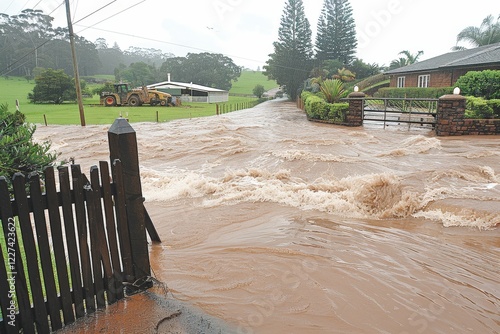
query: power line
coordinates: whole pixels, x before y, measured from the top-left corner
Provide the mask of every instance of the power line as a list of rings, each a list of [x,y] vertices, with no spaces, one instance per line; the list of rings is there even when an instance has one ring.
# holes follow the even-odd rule
[[[105,32],[131,37],[143,40],[146,40],[159,43],[171,45],[185,48],[198,51],[213,53],[219,53],[212,50],[205,49],[192,46],[175,43],[156,39],[153,38],[126,33],[103,29],[92,26],[84,27],[86,26],[78,25],[86,28],[80,32],[88,29],[92,29]],[[258,63],[262,63],[265,61],[252,59],[236,55],[224,54],[226,56],[233,58],[250,61]],[[295,68],[286,66],[278,65],[274,65],[278,67],[287,69],[308,72],[310,72],[303,69]]]
[[[91,26],[92,27],[103,22],[116,16],[138,5],[146,1],[147,0],[143,0],[139,2],[134,4],[134,5],[128,7],[123,10],[116,13],[96,23]],[[86,30],[91,27],[88,27],[84,29],[78,32],[78,33],[82,32]],[[75,24],[81,21],[82,19],[74,23]],[[98,10],[100,10],[107,6],[105,6]]]
[[[74,11],[72,21],[76,20],[75,19],[78,6],[79,2],[80,1],[76,0],[75,10]]]
[[[36,9],[36,7],[40,4],[42,0],[39,0],[37,4],[35,4],[35,6],[31,9]]]
[[[98,22],[97,22],[90,26],[85,26],[79,25],[85,28],[85,29],[78,31],[77,34],[79,34],[88,29],[92,29],[112,33],[119,34],[144,40],[148,40],[160,43],[172,45],[185,48],[204,52],[217,53],[211,50],[209,50],[181,44],[163,41],[147,37],[144,37],[130,34],[117,32],[104,29],[96,28],[95,26],[116,16],[146,1],[147,0],[142,0]],[[108,6],[117,1],[114,0],[104,6],[80,19],[74,23],[74,25],[93,15]],[[260,63],[263,61],[232,55],[226,54],[226,56],[239,59]],[[49,16],[63,4],[65,3],[63,1],[59,6],[50,13]],[[25,55],[20,60],[33,53],[33,51]],[[41,45],[35,49],[35,50],[42,46],[46,42]]]
[[[11,2],[7,7],[4,12],[8,12],[7,11],[14,2],[16,0],[12,0]]]
[[[88,29],[92,29],[105,32],[126,36],[136,38],[143,40],[147,40],[159,43],[166,44],[189,49],[204,52],[215,53],[219,53],[212,50],[205,49],[187,45],[165,41],[143,36],[109,30],[105,29],[97,28],[96,25],[108,20],[119,15],[128,10],[146,1],[147,0],[143,0],[138,2],[108,17],[89,26],[78,25],[77,23],[82,21],[87,18],[95,14],[115,2],[117,1],[114,0],[95,11],[85,16],[74,23],[76,25],[85,28],[77,32],[77,35]],[[235,55],[227,54],[223,55],[233,58],[254,62],[259,63],[263,63],[263,60],[257,60]],[[13,64],[15,64],[27,56],[34,53],[36,49],[40,48],[42,46],[48,42],[48,40],[41,45],[37,47],[33,51],[22,57]],[[306,71],[303,69],[293,68],[287,66],[275,65],[277,67],[300,71]],[[64,0],[60,5],[49,14],[49,16],[62,5],[64,4]]]
[[[52,40],[47,40],[41,44],[33,49],[34,50],[27,53],[20,58],[15,61],[7,66],[8,67],[4,69],[0,75],[1,76],[2,76],[6,75],[13,71],[18,69],[27,63],[27,62],[24,63],[19,66],[9,70],[10,67],[16,64],[17,64],[25,58],[31,55],[37,51],[35,50],[37,50]],[[4,71],[8,71],[9,72],[4,72]]]
[[[27,0],[25,4],[20,8],[22,8],[21,13],[22,11],[22,10],[26,9],[26,5],[32,0]]]
[[[101,10],[108,6],[117,1],[118,0],[114,0],[110,2],[102,7],[91,13],[82,18],[72,24],[76,24],[81,21],[91,16]]]
[[[0,75],[6,75],[16,70],[25,65],[28,61],[14,68],[9,70],[12,66],[17,64],[25,58],[31,55],[37,51],[40,48],[52,40],[47,40],[41,44],[37,46],[31,51],[27,53],[20,58],[15,61],[7,66],[5,69],[3,69]],[[113,1],[104,6],[88,15],[78,21],[79,22],[90,16],[94,14],[111,4],[112,3],[117,1],[113,0]],[[64,1],[63,1],[50,13],[46,16],[49,16],[60,7],[64,4]],[[31,36],[28,32],[28,34],[31,39]],[[144,0],[140,2],[143,2],[147,0]],[[41,0],[38,2],[40,3]]]
[[[62,6],[64,3],[64,1],[63,1],[58,5],[60,6],[58,6],[47,15],[49,16]]]
[[[2,72],[1,76],[2,75],[4,75],[8,74],[13,71],[18,69],[27,63],[27,62],[24,63],[13,69],[9,70],[9,69],[11,66],[16,64],[23,59],[30,55],[37,52],[38,49],[50,41],[49,39],[38,46],[33,45],[35,46],[33,50],[24,55],[13,63],[8,65],[8,67],[1,71],[3,71],[8,70],[8,72]],[[53,10],[48,14],[46,15],[49,16],[53,14],[56,10],[64,4],[64,1],[63,1]],[[32,8],[34,9],[39,5],[42,0],[37,1],[39,2]],[[34,45],[30,32],[27,33],[31,40]],[[28,0],[22,8],[21,13],[26,5],[30,0]],[[12,4],[14,0],[10,3]]]

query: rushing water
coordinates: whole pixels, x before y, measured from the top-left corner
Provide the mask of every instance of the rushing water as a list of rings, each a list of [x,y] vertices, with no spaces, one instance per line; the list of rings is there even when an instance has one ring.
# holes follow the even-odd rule
[[[133,124],[138,137],[143,188],[148,210],[163,240],[163,244],[151,246],[151,262],[155,275],[167,284],[173,297],[191,303],[231,324],[242,333],[500,333],[500,231],[500,136],[436,137],[430,130],[392,126],[384,130],[380,127],[348,128],[307,122],[302,112],[289,103],[274,100],[251,109],[220,116],[160,123]],[[38,127],[36,135],[39,140],[50,139],[63,158],[74,157],[84,170],[108,156],[106,126],[70,127]]]

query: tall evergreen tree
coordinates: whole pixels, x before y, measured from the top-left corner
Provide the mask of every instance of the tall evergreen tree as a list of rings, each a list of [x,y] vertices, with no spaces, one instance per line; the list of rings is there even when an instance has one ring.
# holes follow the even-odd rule
[[[281,85],[292,100],[297,98],[298,92],[304,81],[307,78],[312,66],[312,45],[310,24],[305,15],[304,8],[302,0],[287,0],[281,19],[279,31],[278,41],[274,42],[274,53],[270,54],[270,58],[264,67],[265,73],[270,79],[274,79]]]
[[[324,0],[322,11],[318,21],[316,43],[315,42],[316,52],[316,58],[320,66],[324,60],[340,60],[345,65],[349,65],[354,60],[357,44],[355,25],[351,6],[349,0]]]

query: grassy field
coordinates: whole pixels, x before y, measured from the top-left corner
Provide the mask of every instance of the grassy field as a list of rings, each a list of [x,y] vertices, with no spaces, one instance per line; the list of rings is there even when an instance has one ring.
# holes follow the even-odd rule
[[[99,103],[99,97],[95,96],[91,98],[84,99],[84,111],[86,124],[110,124],[119,116],[127,117],[130,122],[156,122],[157,118],[161,122],[176,119],[209,116],[216,114],[216,105],[204,103],[185,103],[179,107],[153,107],[149,106],[137,107],[120,107],[108,108],[94,105]],[[11,111],[15,110],[15,100],[19,99],[20,109],[26,116],[28,122],[38,124],[80,124],[80,117],[77,103],[65,103],[61,105],[45,104],[31,104],[27,98],[28,93],[32,91],[34,86],[34,80],[28,81],[22,78],[13,77],[11,78],[0,78],[0,103],[6,103]],[[243,72],[238,82],[234,83],[230,93],[243,94],[251,94],[255,85],[260,84],[269,89],[276,87],[276,83],[268,80],[262,72]],[[233,104],[257,101],[255,97],[246,97],[230,96],[228,104]]]
[[[230,94],[253,94],[254,87],[258,84],[263,85],[266,91],[278,87],[277,82],[268,79],[262,72],[252,71],[243,71],[238,81],[234,82],[230,91]]]

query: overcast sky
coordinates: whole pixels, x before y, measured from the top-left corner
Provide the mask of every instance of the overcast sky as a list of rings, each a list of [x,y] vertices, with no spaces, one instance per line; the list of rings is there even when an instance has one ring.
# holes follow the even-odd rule
[[[130,46],[160,49],[182,57],[189,53],[207,52],[221,53],[231,57],[236,64],[253,69],[263,66],[273,50],[272,43],[277,40],[278,29],[286,0],[78,0],[70,0],[75,32],[93,42],[100,37],[105,38],[110,47],[116,42],[123,51]],[[423,60],[448,52],[456,43],[456,35],[467,26],[479,26],[484,18],[491,14],[496,16],[500,15],[500,2],[493,0],[351,0],[358,37],[357,57],[369,63],[388,65],[392,59],[399,58],[398,53],[405,49],[413,53],[424,50]],[[62,0],[0,0],[0,12],[16,16],[22,9],[31,8],[40,9],[55,18],[54,26],[66,26],[65,8]],[[317,22],[324,0],[304,0],[305,11],[313,32],[313,44],[316,33]],[[93,12],[108,4],[108,6],[94,14]]]

